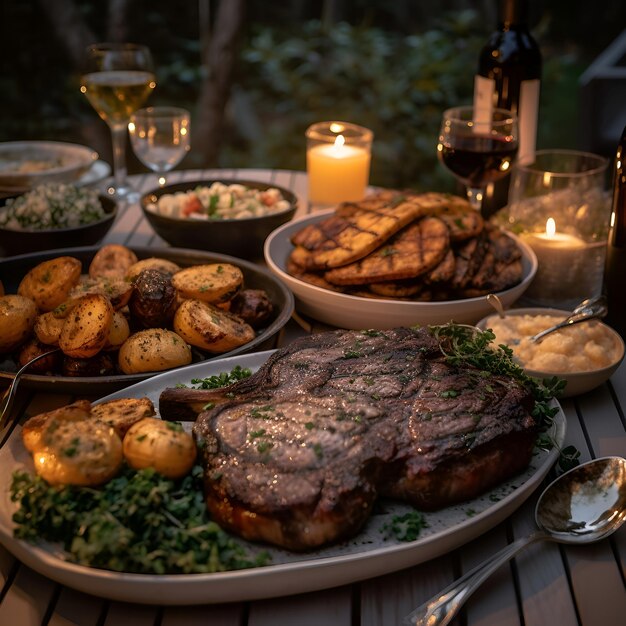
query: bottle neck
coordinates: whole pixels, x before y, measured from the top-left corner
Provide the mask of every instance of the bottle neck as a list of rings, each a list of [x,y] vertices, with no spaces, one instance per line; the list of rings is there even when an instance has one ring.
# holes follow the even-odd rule
[[[613,194],[611,222],[611,231],[609,237],[609,243],[624,248],[626,245],[626,165],[625,161],[626,157],[626,127],[625,127],[618,145],[614,163],[613,184]]]
[[[512,28],[527,28],[528,24],[528,4],[527,0],[498,0],[498,27],[502,30],[508,30]]]

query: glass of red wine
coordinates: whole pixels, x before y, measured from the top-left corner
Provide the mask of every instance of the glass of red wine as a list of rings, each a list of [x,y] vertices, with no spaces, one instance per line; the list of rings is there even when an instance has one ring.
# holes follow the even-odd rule
[[[445,166],[462,182],[466,185],[468,200],[475,209],[480,211],[485,189],[489,183],[495,182],[510,173],[518,148],[518,123],[516,115],[509,110],[497,108],[487,109],[476,109],[471,106],[461,106],[448,109],[443,113],[442,122],[437,149],[439,157]]]

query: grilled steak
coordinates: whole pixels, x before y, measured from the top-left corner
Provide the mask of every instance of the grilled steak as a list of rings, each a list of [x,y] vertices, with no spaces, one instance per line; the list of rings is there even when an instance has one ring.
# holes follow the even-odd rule
[[[428,330],[395,329],[383,331],[338,331],[305,337],[278,351],[252,377],[220,390],[166,389],[160,397],[160,413],[165,419],[185,418],[184,411],[196,412],[209,402],[215,407],[200,413],[193,430],[201,445],[208,508],[219,524],[251,540],[262,540],[294,550],[305,550],[354,535],[365,522],[378,495],[400,498],[425,511],[472,498],[527,467],[537,431],[530,413],[534,400],[527,390],[514,380],[475,369],[458,369],[445,362],[438,343]]]

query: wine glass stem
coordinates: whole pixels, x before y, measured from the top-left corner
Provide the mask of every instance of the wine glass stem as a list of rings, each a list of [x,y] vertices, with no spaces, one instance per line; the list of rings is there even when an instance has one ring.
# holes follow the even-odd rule
[[[472,207],[476,210],[480,212],[482,207],[482,202],[484,194],[484,190],[481,188],[467,187],[466,191],[468,200]]]
[[[126,187],[127,170],[125,157],[126,139],[127,126],[117,124],[111,127],[114,171],[114,185],[116,189],[122,189]]]

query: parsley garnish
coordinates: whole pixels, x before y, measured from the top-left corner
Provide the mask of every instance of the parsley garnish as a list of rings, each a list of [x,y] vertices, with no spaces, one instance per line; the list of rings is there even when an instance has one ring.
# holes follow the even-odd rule
[[[394,516],[389,523],[383,524],[381,532],[385,533],[385,537],[389,538],[393,537],[399,541],[406,541],[404,542],[415,541],[418,537],[422,528],[428,527],[421,513],[417,511],[411,511],[402,515]]]
[[[16,537],[34,543],[42,540],[62,543],[70,561],[84,565],[108,570],[147,574],[207,573],[265,565],[270,560],[266,553],[253,554],[239,541],[231,537],[210,519],[204,500],[202,467],[196,465],[188,476],[178,481],[167,480],[152,469],[136,471],[126,468],[121,474],[98,489],[67,486],[61,487],[50,486],[40,477],[23,472],[14,472],[11,487],[11,499],[21,505],[13,516]]]

